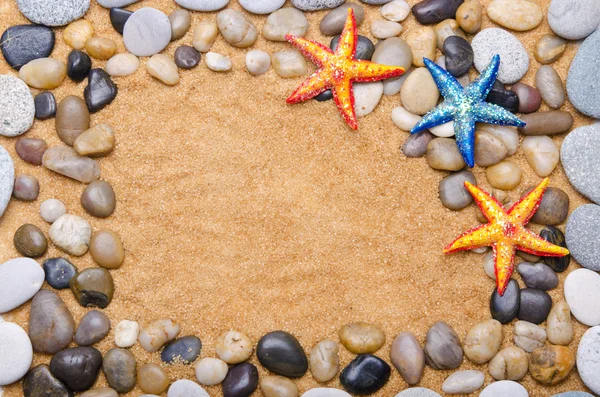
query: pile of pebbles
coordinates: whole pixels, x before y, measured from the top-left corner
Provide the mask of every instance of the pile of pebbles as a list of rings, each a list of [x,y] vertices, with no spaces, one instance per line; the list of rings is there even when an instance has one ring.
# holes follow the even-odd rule
[[[588,389],[599,395],[600,289],[598,232],[600,189],[598,154],[600,147],[598,123],[571,131],[559,151],[552,136],[570,132],[574,117],[565,108],[566,99],[584,115],[600,118],[600,91],[592,89],[600,78],[596,60],[600,47],[600,3],[594,0],[551,0],[547,16],[531,1],[493,0],[484,10],[479,0],[422,0],[411,8],[405,0],[361,0],[365,5],[338,0],[292,0],[293,7],[285,7],[282,0],[238,0],[244,11],[267,16],[261,32],[243,12],[226,8],[230,0],[175,0],[181,8],[168,15],[154,8],[125,9],[137,0],[97,0],[108,11],[113,28],[122,35],[127,52],[117,53],[116,41],[97,35],[91,22],[83,19],[91,0],[16,1],[20,10],[33,24],[8,27],[0,37],[0,49],[6,61],[19,75],[0,75],[0,135],[16,138],[15,149],[20,160],[86,184],[80,204],[91,217],[109,218],[116,209],[116,195],[110,183],[101,179],[101,158],[110,155],[116,146],[115,132],[109,124],[91,125],[91,116],[113,103],[119,91],[112,78],[133,75],[141,67],[140,57],[149,57],[143,65],[149,74],[166,85],[178,85],[181,70],[194,69],[204,59],[207,68],[219,73],[233,70],[232,59],[210,50],[220,34],[231,47],[251,48],[261,33],[266,40],[283,42],[286,34],[305,36],[310,28],[304,12],[327,10],[318,28],[323,35],[332,37],[329,48],[336,49],[349,6],[353,7],[358,24],[364,23],[366,12],[378,9],[382,18],[371,21],[370,37],[359,36],[356,58],[406,68],[406,75],[383,82],[355,84],[357,116],[364,116],[374,111],[383,95],[398,95],[402,105],[392,110],[392,120],[399,129],[408,131],[439,102],[440,94],[422,60],[431,57],[466,86],[475,70],[482,71],[497,52],[502,59],[498,80],[486,100],[519,114],[528,125],[522,129],[478,124],[475,145],[475,164],[484,168],[495,198],[508,207],[532,188],[524,187],[517,196],[510,193],[520,187],[522,170],[506,159],[519,151],[519,142],[530,166],[539,177],[551,175],[561,161],[572,186],[596,204],[583,205],[568,218],[569,196],[559,188],[549,188],[532,221],[544,226],[541,237],[569,249],[582,268],[570,272],[564,284],[564,300],[554,303],[547,291],[558,287],[557,273],[567,270],[571,257],[543,258],[525,254],[517,269],[525,288],[512,279],[503,297],[494,292],[490,295],[490,319],[477,324],[462,338],[444,321],[431,325],[422,347],[414,333],[400,332],[393,341],[390,354],[391,366],[379,356],[387,336],[376,324],[360,322],[343,325],[339,331],[339,342],[328,338],[315,345],[307,355],[298,338],[285,331],[272,331],[256,342],[239,331],[227,331],[215,341],[216,357],[200,357],[204,345],[196,335],[180,336],[183,327],[171,319],[161,319],[141,327],[136,321],[122,320],[114,328],[114,347],[103,354],[92,346],[106,338],[113,325],[103,310],[111,303],[115,287],[111,274],[125,263],[125,250],[118,234],[108,229],[94,230],[87,220],[71,213],[57,197],[40,203],[40,217],[51,226],[47,236],[34,224],[24,224],[15,231],[13,245],[22,256],[0,264],[0,315],[30,302],[29,332],[10,322],[0,322],[0,386],[22,381],[24,396],[33,397],[51,392],[53,396],[114,397],[138,387],[146,395],[201,397],[209,395],[202,386],[221,385],[224,397],[247,397],[259,387],[266,397],[294,397],[301,393],[293,380],[310,372],[316,381],[326,383],[337,376],[346,391],[324,387],[304,391],[304,397],[345,397],[375,393],[386,384],[394,367],[409,386],[395,397],[440,396],[434,391],[418,387],[426,364],[436,370],[456,370],[465,358],[476,365],[487,364],[488,373],[497,381],[484,388],[485,373],[473,370],[454,371],[440,386],[445,394],[465,394],[482,390],[480,396],[529,396],[519,381],[528,374],[543,386],[554,386],[568,377],[575,367]],[[463,182],[478,183],[457,150],[451,123],[408,137],[400,151],[408,158],[425,157],[430,168],[450,172],[439,184],[440,200],[447,209],[459,211],[473,203]],[[292,49],[271,54],[255,48],[246,54],[246,71],[257,77],[272,68],[281,78],[297,78],[309,73],[304,56]],[[35,176],[14,174],[13,158],[0,146],[0,216],[11,199],[36,202],[41,187]],[[546,16],[554,33],[539,37],[534,54],[538,66],[534,86],[519,82],[532,66],[524,47],[513,33],[534,30]],[[53,119],[61,145],[51,147],[42,139],[22,136],[39,120]],[[553,66],[573,40],[584,40],[571,66],[565,85]],[[193,23],[190,11],[220,12],[194,26],[192,43],[180,43],[172,58],[162,52],[172,41],[181,41]],[[52,92],[67,78],[86,84],[82,97],[70,95],[57,101]],[[54,290],[69,289],[80,306],[93,308],[76,325],[68,304]],[[196,381],[171,379],[164,366],[194,364]],[[62,40],[73,49],[64,60],[51,57],[55,43],[54,26],[64,26]],[[160,354],[161,365],[150,363],[139,367],[130,348],[138,343],[147,352]],[[590,328],[579,342],[576,355],[568,348],[574,341],[572,317]],[[493,280],[493,252],[481,248],[485,271]],[[81,270],[71,261],[88,253],[97,266]],[[68,256],[44,259],[41,267],[33,258],[44,258],[50,243]],[[339,344],[357,356],[340,371]],[[53,355],[49,363],[31,368],[34,352]],[[402,22],[412,14],[421,25],[403,34]],[[255,355],[262,366],[274,374],[259,379],[257,366],[247,362]],[[499,27],[480,29],[484,11]],[[513,342],[506,346],[503,323],[513,328]],[[93,388],[101,369],[109,387]],[[319,102],[333,99],[328,90],[316,98]],[[566,392],[560,397],[584,397],[588,393]],[[566,236],[558,227],[567,221]],[[29,87],[39,91],[34,98]]]

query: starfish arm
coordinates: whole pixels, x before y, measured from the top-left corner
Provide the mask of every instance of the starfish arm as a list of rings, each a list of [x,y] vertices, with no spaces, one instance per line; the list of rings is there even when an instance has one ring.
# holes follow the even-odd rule
[[[355,110],[355,102],[352,87],[352,82],[347,78],[339,82],[336,85],[332,86],[333,98],[339,110],[347,124],[354,130],[358,129],[358,125]]]
[[[496,225],[490,223],[488,224],[482,225],[468,231],[463,234],[445,248],[443,252],[447,254],[480,247],[493,245],[497,240],[501,232],[501,228]]]
[[[529,222],[530,218],[534,215],[541,201],[545,191],[549,183],[549,179],[545,178],[539,185],[513,205],[508,212],[513,223],[525,225]]]
[[[374,63],[366,60],[353,60],[347,72],[353,81],[358,82],[368,82],[377,81],[400,76],[405,72],[404,68],[396,66],[391,66]]]
[[[348,15],[345,23],[344,28],[341,34],[338,46],[335,52],[337,56],[353,59],[355,55],[358,37],[356,26],[356,22],[354,14],[354,10],[350,7],[348,7],[347,14]]]
[[[514,239],[518,249],[539,256],[549,256],[554,257],[569,255],[569,250],[565,248],[550,243],[526,228],[521,228],[521,229]]]
[[[503,295],[511,278],[514,268],[514,262],[515,246],[511,241],[501,240],[493,246],[494,254],[494,267],[496,276],[497,290],[501,297]]]
[[[325,62],[325,60],[331,59],[334,55],[333,51],[327,47],[320,43],[314,42],[301,37],[297,37],[289,34],[285,36],[286,40],[292,44],[295,47],[306,57],[313,63],[321,67]]]
[[[471,83],[465,90],[465,95],[470,96],[474,96],[480,101],[484,101],[487,97],[489,93],[493,86],[497,76],[500,64],[500,55],[495,55],[492,59],[487,67],[476,80]]]
[[[506,217],[506,213],[504,209],[501,205],[493,196],[467,181],[466,180],[465,185],[467,190],[473,197],[476,203],[480,209],[483,214],[489,222],[496,222],[501,220]]]
[[[454,117],[454,127],[457,146],[466,164],[470,167],[474,166],[475,124],[475,120],[470,114],[465,114],[460,117]]]
[[[427,58],[423,58],[424,63],[431,74],[439,90],[446,100],[454,101],[458,101],[463,94],[463,87],[454,76],[442,68],[434,62]]]
[[[516,116],[507,110],[497,105],[485,102],[481,102],[474,108],[474,116],[477,122],[482,122],[490,124],[510,126],[520,127],[524,127],[526,124]]]
[[[330,84],[324,79],[320,75],[322,70],[319,70],[314,73],[307,79],[287,98],[286,102],[292,104],[302,102],[312,98],[318,95],[324,91],[328,89]]]
[[[451,121],[454,117],[455,112],[453,107],[449,105],[445,102],[444,102],[429,112],[411,129],[410,133],[414,134],[419,132],[445,123]]]

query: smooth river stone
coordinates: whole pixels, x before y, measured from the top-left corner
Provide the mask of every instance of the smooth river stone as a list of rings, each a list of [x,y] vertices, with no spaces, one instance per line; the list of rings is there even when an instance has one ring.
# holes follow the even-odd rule
[[[88,390],[95,383],[102,365],[102,355],[97,349],[90,347],[77,347],[62,350],[53,356],[50,362],[50,368],[53,375],[66,384],[68,388],[74,391],[81,391]]]
[[[263,36],[268,40],[275,41],[286,41],[285,37],[288,33],[298,37],[303,37],[308,30],[309,24],[303,12],[291,7],[286,7],[272,13],[266,20],[263,26],[262,31]]]
[[[82,51],[76,50],[72,50],[69,54],[67,60],[67,74],[71,80],[78,83],[84,80],[88,77],[90,71],[92,66],[92,62],[89,55]]]
[[[472,172],[466,170],[462,170],[451,174],[440,181],[439,186],[439,194],[441,202],[445,207],[456,211],[464,208],[473,202],[473,198],[466,189],[464,183],[467,181],[474,185],[478,185],[476,179]]]
[[[47,0],[43,1],[33,0],[17,0],[17,4],[22,14],[31,21],[37,24],[49,26],[62,26],[81,18],[88,11],[90,4],[90,0]]]
[[[540,237],[547,241],[551,243],[562,247],[567,248],[566,239],[564,235],[561,230],[555,227],[551,226],[545,226],[540,232]],[[565,271],[568,267],[570,262],[571,254],[565,256],[559,257],[543,257],[544,263],[550,267],[556,272],[561,272]]]
[[[600,346],[600,326],[596,326],[587,330],[580,340],[577,352],[577,369],[582,380],[591,391],[596,394],[600,394],[600,378],[597,373],[600,373],[600,351],[597,346]]]
[[[509,282],[503,296],[500,296],[496,288],[494,288],[490,301],[490,311],[493,318],[504,324],[511,322],[515,318],[516,318],[519,311],[520,301],[520,291],[519,286],[516,280],[512,279]]]
[[[474,370],[462,370],[454,373],[447,378],[442,385],[442,389],[445,393],[452,394],[469,394],[481,388],[485,380],[485,376],[482,372]]]
[[[539,91],[540,94],[545,103],[552,109],[558,109],[565,103],[565,92],[562,81],[559,75],[553,67],[549,65],[542,65],[537,71],[535,77],[535,85]]]
[[[277,374],[288,377],[302,377],[306,372],[308,368],[308,361],[305,352],[297,339],[291,334],[284,331],[274,331],[267,334],[260,339],[257,346],[257,356],[262,365],[271,371]]]
[[[128,320],[123,320],[119,322],[115,328],[114,338],[115,340],[115,344],[119,347],[125,348],[133,346],[136,342],[140,331],[140,327],[138,323],[134,321]]]
[[[258,34],[258,30],[252,21],[246,18],[244,14],[236,10],[231,9],[227,9],[220,12],[217,16],[216,20],[218,28],[225,41],[234,47],[243,48],[249,47],[257,40]]]
[[[351,397],[351,395],[344,391],[339,389],[331,388],[315,388],[307,390],[303,395],[302,393],[302,397]]]
[[[517,111],[520,113],[531,113],[537,111],[541,105],[542,99],[541,95],[537,89],[533,87],[523,83],[517,83],[511,87],[511,91],[517,95],[519,105]]]
[[[216,11],[223,8],[228,4],[230,0],[174,0],[177,4],[184,8],[196,11],[202,11],[206,12],[211,11]]]
[[[501,62],[497,79],[504,84],[513,84],[519,81],[527,72],[529,68],[529,56],[522,43],[512,34],[500,28],[487,28],[478,33],[473,39],[471,43],[474,53],[474,64],[477,70],[481,73],[490,63],[494,55],[498,54],[501,58]]]
[[[124,9],[114,7],[109,10],[109,16],[111,23],[113,27],[118,33],[122,35],[123,33],[124,26],[129,18],[134,12]]]
[[[319,25],[319,28],[322,33],[327,36],[333,36],[341,33],[344,27],[347,17],[349,8],[353,9],[357,26],[361,24],[364,20],[364,8],[358,4],[352,3],[344,4],[329,12],[324,16]]]
[[[8,312],[18,307],[33,297],[40,289],[44,281],[45,273],[35,260],[28,258],[17,258],[6,261],[0,266],[0,284],[3,292],[0,296],[0,313]]]
[[[18,25],[7,28],[0,38],[0,49],[5,59],[10,66],[18,71],[22,66],[35,59],[49,57],[55,45],[55,35],[52,29],[45,26],[37,25]]]
[[[128,19],[123,30],[123,37],[124,43],[128,51],[137,56],[150,56],[160,52],[171,42],[171,24],[166,14],[154,8],[147,7],[143,7],[134,12]],[[184,7],[183,1],[179,0],[179,4]]]
[[[59,257],[60,258],[52,258],[46,259],[43,263],[43,267],[45,274],[45,280],[52,288],[59,289],[64,289],[69,288],[69,280],[77,273],[77,269],[68,259]]]
[[[225,379],[228,371],[228,364],[218,358],[206,357],[198,361],[198,362],[195,366],[195,372],[196,378],[200,384],[209,386],[218,385]]]
[[[8,137],[12,137],[20,135],[29,130],[32,126],[35,114],[35,106],[33,97],[29,88],[21,79],[10,75],[0,75],[0,135]]]
[[[408,72],[412,66],[413,58],[412,50],[406,41],[398,37],[393,37],[379,42],[377,47],[372,55],[371,60],[376,63],[392,66],[401,66]],[[408,73],[404,73],[406,75],[391,79],[388,79],[383,82],[385,95],[394,95],[400,92],[402,86]]]
[[[375,50],[375,46],[371,40],[364,36],[359,35],[358,38],[355,56],[356,59],[371,60]],[[340,35],[336,35],[331,41],[330,44],[330,48],[334,51],[336,51],[339,44]]]
[[[578,40],[586,37],[596,30],[600,22],[600,3],[594,0],[551,0],[548,10],[548,22],[552,30],[558,35],[566,39],[573,40]]]
[[[505,0],[495,0],[488,4],[486,11],[491,20],[504,27],[516,31],[527,31],[536,28],[542,22],[543,16],[542,10],[537,4],[525,0],[521,1]]]
[[[316,11],[321,10],[332,9],[337,7],[346,2],[343,0],[292,0],[293,6],[303,11]]]
[[[574,337],[573,324],[572,324],[570,308],[565,300],[561,300],[553,306],[547,320],[547,337],[549,342],[556,345],[568,345],[573,341]]]
[[[421,346],[413,334],[407,332],[403,332],[396,337],[391,347],[391,360],[393,365],[397,369],[404,380],[410,385],[414,385],[419,383],[423,374],[425,363],[425,355]]]
[[[351,393],[361,395],[373,394],[383,387],[390,377],[391,369],[389,365],[383,360],[371,354],[359,354],[356,358],[349,363],[340,374],[340,381],[344,388]]]
[[[385,334],[380,328],[372,324],[364,322],[357,322],[344,325],[339,331],[339,335],[340,341],[344,347],[353,353],[357,354],[372,353],[382,347],[385,342]]]
[[[441,397],[439,394],[429,389],[420,387],[413,387],[415,388],[410,388],[406,389],[395,395],[395,397]]]
[[[435,369],[454,369],[461,365],[463,358],[463,352],[458,335],[447,323],[439,321],[435,323],[427,332],[424,350],[426,357],[426,363]]]
[[[597,223],[600,222],[600,206],[592,204],[587,204],[579,207],[571,214],[567,222],[566,231],[566,242],[572,256],[578,263],[587,268],[594,271],[600,271],[600,230]]]
[[[517,270],[527,287],[543,290],[545,291],[553,289],[557,287],[559,282],[558,277],[554,271],[548,266],[542,263],[532,263],[522,262],[517,266]]]
[[[577,269],[569,274],[565,280],[564,287],[565,298],[574,317],[580,322],[588,326],[596,326],[600,325],[600,275],[593,271],[586,269]]]
[[[42,290],[35,295],[32,301],[29,317],[29,335],[35,352],[53,354],[67,347],[71,341],[75,332],[75,325],[73,317],[69,310],[63,301],[55,292],[48,290]]]
[[[201,340],[195,336],[187,336],[185,337],[179,338],[167,343],[161,353],[161,360],[168,364],[191,364],[199,357],[202,346]]]
[[[517,321],[514,326],[514,341],[517,346],[530,353],[539,348],[544,346],[547,340],[547,335],[545,330],[541,327],[532,323],[524,321]]]
[[[291,380],[287,378],[279,376],[265,376],[260,381],[260,386],[261,390],[266,397],[298,397],[298,388],[295,383]]]
[[[50,228],[49,233],[50,238],[55,245],[62,250],[74,256],[82,256],[87,252],[89,247],[92,231],[88,221],[76,215],[69,214],[65,214],[55,221]]]
[[[45,120],[55,116],[57,108],[56,100],[54,96],[51,92],[47,91],[43,91],[35,96],[34,100],[35,108],[35,118],[39,120]]]
[[[519,128],[519,132],[524,135],[553,135],[567,132],[572,126],[574,121],[572,116],[569,112],[561,110],[553,110],[549,111],[541,111],[520,116],[521,120],[526,123],[526,126]]]
[[[78,136],[90,128],[90,116],[89,111],[84,101],[79,97],[73,95],[69,95],[62,99],[58,106],[55,122],[55,126],[58,137],[65,143],[70,146],[72,146]]]
[[[86,268],[71,279],[70,284],[71,290],[76,300],[84,307],[93,307],[106,308],[111,301],[114,293],[114,283],[111,275],[106,269],[100,268]]]
[[[27,374],[23,381],[23,391],[24,397],[50,396],[55,397],[73,397],[73,393],[58,379],[51,373],[49,366],[45,364],[41,364],[31,369]]]
[[[520,306],[517,318],[535,324],[540,324],[546,320],[551,309],[552,305],[552,300],[549,294],[544,291],[532,288],[525,288],[520,291]]]
[[[490,374],[495,380],[510,380],[517,381],[522,379],[528,373],[528,355],[524,350],[519,347],[514,346],[510,346],[501,350],[490,362],[488,367]]]
[[[27,334],[19,325],[9,322],[5,322],[0,318],[0,386],[8,385],[16,382],[26,374],[32,362],[33,356],[33,352],[31,343]],[[4,290],[5,283],[2,279],[2,266],[0,266],[0,278],[3,288],[3,297],[11,292]],[[3,300],[0,297],[0,306]]]
[[[529,164],[536,174],[541,177],[545,177],[550,175],[558,165],[560,158],[559,149],[551,138],[547,136],[528,136],[523,139],[522,145],[523,152]]]
[[[103,7],[108,9],[118,7],[125,7],[132,4],[136,3],[138,0],[97,0],[99,4]]]
[[[115,98],[118,92],[118,89],[116,85],[112,80],[109,74],[102,69],[98,68],[90,70],[88,77],[88,84],[84,90],[84,98],[90,112],[94,113],[101,110],[112,102]]]
[[[595,171],[600,169],[600,158],[597,154],[600,150],[600,123],[591,125],[580,127],[570,132],[565,138],[561,146],[561,162],[571,185],[579,192],[594,202],[600,204],[600,173]],[[600,265],[597,265],[596,270],[600,270]]]
[[[108,383],[113,389],[119,393],[126,393],[130,391],[135,387],[137,378],[136,375],[137,365],[135,357],[129,350],[120,348],[112,348],[104,355],[102,367],[103,367],[103,371]]]
[[[232,366],[229,370],[222,384],[223,392],[223,397],[237,397],[250,396],[257,388],[259,379],[257,367],[252,364],[248,363],[243,363]]]
[[[153,322],[141,330],[138,339],[142,348],[151,353],[158,351],[168,342],[176,338],[181,329],[180,325],[174,322],[170,319],[162,319]]]
[[[525,388],[520,384],[516,382],[508,380],[504,380],[502,381],[494,382],[487,386],[481,393],[478,397],[527,397],[530,395]]]
[[[312,374],[313,378],[319,382],[327,382],[332,379],[336,375],[339,368],[339,350],[338,343],[330,339],[325,339],[314,346],[310,353],[309,361],[311,374]]]
[[[42,157],[48,146],[45,140],[37,138],[19,138],[15,144],[15,150],[17,154],[21,159],[27,163],[34,165],[42,165]],[[12,175],[10,180],[14,179]],[[12,184],[11,186],[11,192],[12,190]]]
[[[500,322],[496,320],[490,319],[477,324],[470,329],[463,341],[463,347],[465,356],[472,362],[476,364],[483,364],[489,362],[496,354],[499,350],[503,339],[502,326]]]
[[[548,386],[557,385],[568,377],[572,370],[575,364],[575,356],[571,350],[565,346],[555,346],[550,344],[535,350],[531,355],[530,360],[529,372],[534,380],[543,385]]]
[[[269,14],[281,8],[284,4],[286,0],[240,0],[239,3],[245,10],[255,14]]]
[[[566,49],[567,44],[566,40],[557,36],[553,34],[546,34],[537,41],[534,53],[536,60],[542,64],[549,64],[554,62],[558,60],[564,53]]]
[[[75,343],[81,346],[87,346],[95,344],[104,338],[108,333],[110,329],[110,320],[104,313],[96,310],[92,310],[87,313],[84,316],[81,320],[77,328],[74,338]]]
[[[87,157],[80,156],[71,148],[67,146],[55,146],[45,151],[42,161],[43,165],[48,169],[86,184],[92,182],[100,177],[100,168],[98,163],[94,160]]]
[[[424,25],[431,24],[435,24],[447,19],[455,17],[457,9],[463,2],[463,0],[423,0],[412,6],[412,11],[418,22]]]
[[[600,51],[600,31],[597,31],[586,39],[580,47],[576,55],[571,64],[567,78],[566,87],[569,99],[575,108],[586,115],[596,118],[600,118],[600,68],[597,67],[597,56]],[[596,9],[600,8],[597,4]]]

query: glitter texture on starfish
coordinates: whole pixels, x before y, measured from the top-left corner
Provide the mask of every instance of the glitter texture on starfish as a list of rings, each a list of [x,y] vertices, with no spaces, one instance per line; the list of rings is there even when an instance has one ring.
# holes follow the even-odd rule
[[[286,40],[296,47],[310,60],[318,66],[318,70],[305,80],[287,100],[287,103],[293,104],[305,101],[312,98],[329,89],[332,90],[334,100],[339,110],[346,122],[355,131],[358,127],[355,111],[354,95],[352,86],[354,82],[371,82],[399,76],[404,73],[404,68],[395,66],[380,65],[366,60],[355,60],[356,47],[358,38],[353,8],[348,8],[348,15],[336,52],[320,43],[291,35],[286,35]]]
[[[444,253],[450,253],[485,246],[491,246],[494,251],[494,261],[498,293],[503,296],[514,269],[514,257],[516,249],[540,256],[563,256],[569,254],[568,249],[549,243],[525,227],[538,208],[549,181],[546,177],[540,184],[507,211],[502,206],[496,199],[486,192],[468,182],[464,182],[466,187],[489,222],[465,233],[444,249]]]
[[[480,122],[499,125],[524,127],[525,123],[513,114],[499,106],[485,102],[485,100],[493,86],[500,66],[500,55],[495,55],[489,65],[479,77],[464,89],[454,76],[427,58],[422,59],[430,72],[445,100],[439,105],[424,116],[421,121],[414,126],[410,132],[412,134],[443,124],[450,121],[454,121],[454,128],[457,145],[464,160],[469,167],[474,167],[475,122]]]

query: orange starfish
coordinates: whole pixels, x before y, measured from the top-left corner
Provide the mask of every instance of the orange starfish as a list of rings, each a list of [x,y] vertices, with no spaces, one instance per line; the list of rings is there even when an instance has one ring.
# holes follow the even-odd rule
[[[348,17],[337,48],[335,52],[320,43],[291,35],[286,35],[286,40],[296,47],[309,59],[320,68],[301,84],[293,94],[287,99],[287,103],[293,104],[308,100],[328,89],[332,90],[334,99],[340,112],[349,126],[354,130],[358,129],[354,105],[353,82],[371,82],[399,76],[405,72],[403,67],[381,65],[365,60],[355,60],[356,47],[358,38],[353,8],[348,8]]]
[[[549,243],[525,227],[538,208],[544,193],[549,183],[549,179],[545,178],[538,186],[520,200],[507,211],[502,206],[496,199],[486,192],[468,182],[464,182],[466,187],[489,222],[465,233],[444,249],[444,253],[450,253],[485,246],[492,246],[494,253],[495,270],[497,282],[497,289],[500,295],[503,295],[514,269],[514,257],[516,249],[540,256],[563,256],[569,254],[568,249]]]

